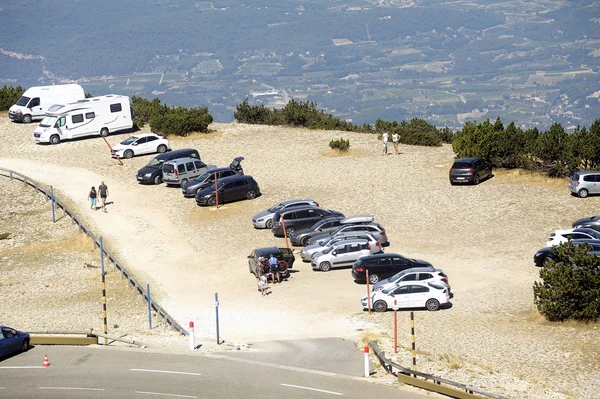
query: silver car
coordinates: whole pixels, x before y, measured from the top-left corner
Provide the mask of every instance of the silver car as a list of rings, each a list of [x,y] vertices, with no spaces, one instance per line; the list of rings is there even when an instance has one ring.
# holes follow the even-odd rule
[[[355,225],[352,224],[348,225],[342,225],[337,229],[331,232],[313,237],[309,241],[309,245],[331,236],[335,236],[340,234],[350,232],[359,233],[370,233],[380,242],[381,246],[386,247],[390,245],[387,236],[385,229],[382,226],[375,222],[371,222],[371,223]]]
[[[352,233],[341,234],[337,236],[328,238],[302,248],[300,253],[301,259],[305,262],[310,262],[314,253],[321,252],[332,245],[345,240],[365,239],[370,245],[372,249],[372,253],[378,253],[382,251],[382,248],[378,240],[372,235],[368,233]]]
[[[286,200],[279,203],[266,210],[259,213],[255,215],[252,219],[253,226],[258,229],[271,229],[273,221],[272,220],[274,214],[279,210],[297,206],[304,206],[308,205],[313,206],[320,206],[314,199],[304,198],[306,199],[298,199]]]
[[[162,164],[162,181],[169,185],[184,185],[189,181],[203,174],[209,170],[215,169],[217,165],[208,165],[198,159],[190,158],[181,158],[165,162]]]
[[[372,255],[370,244],[364,239],[359,239],[357,240],[347,240],[341,241],[327,248],[321,252],[318,252],[314,254],[311,260],[311,266],[313,270],[319,270],[325,272],[329,271],[335,267],[345,267],[352,266],[360,257],[365,256]]]
[[[600,171],[587,171],[583,172],[575,172],[573,175],[568,187],[571,193],[581,198],[586,198],[590,194],[600,194]]]

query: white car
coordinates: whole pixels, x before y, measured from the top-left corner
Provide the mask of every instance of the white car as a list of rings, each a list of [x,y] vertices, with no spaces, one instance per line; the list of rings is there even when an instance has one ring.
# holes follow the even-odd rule
[[[155,153],[163,153],[170,149],[168,140],[164,136],[151,133],[139,134],[128,138],[113,147],[113,149],[117,156],[121,158],[131,158],[136,155],[141,155]],[[111,156],[115,156],[111,152]]]
[[[372,254],[378,253],[382,251],[382,248],[379,242],[374,236],[369,233],[348,233],[333,237],[328,238],[302,248],[300,255],[304,262],[310,262],[314,254],[321,252],[340,241],[358,239],[366,239],[371,247]]]
[[[453,296],[447,275],[442,270],[431,267],[418,267],[414,268],[408,269],[399,272],[387,279],[381,280],[372,286],[372,291],[378,291],[390,289],[404,282],[412,281],[431,282],[435,283],[448,289],[449,294],[452,299]]]
[[[375,291],[371,292],[371,309],[377,312],[384,312],[390,309],[425,308],[430,311],[434,311],[439,310],[442,305],[449,303],[450,295],[447,288],[433,282],[406,281],[387,290]],[[360,300],[364,310],[368,308],[368,297],[364,295]]]
[[[562,243],[566,242],[570,239],[600,239],[600,232],[593,229],[587,228],[576,228],[572,229],[556,230],[555,232],[551,233],[546,244],[547,247],[556,246]]]

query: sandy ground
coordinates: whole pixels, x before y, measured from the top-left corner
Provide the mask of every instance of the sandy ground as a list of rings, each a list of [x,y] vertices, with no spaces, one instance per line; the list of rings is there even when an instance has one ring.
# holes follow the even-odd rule
[[[286,244],[266,231],[252,229],[251,216],[281,200],[296,197],[313,197],[326,207],[351,215],[371,213],[387,230],[391,245],[387,250],[430,261],[449,275],[455,296],[452,308],[434,313],[416,312],[417,343],[423,357],[441,358],[448,367],[428,366],[438,374],[447,369],[467,375],[479,365],[477,382],[490,379],[480,386],[515,397],[548,398],[572,397],[593,398],[600,371],[598,325],[548,324],[538,316],[533,305],[532,283],[539,274],[531,259],[553,229],[568,227],[573,220],[596,214],[600,198],[577,199],[567,194],[566,183],[523,173],[498,171],[494,178],[476,187],[450,186],[446,176],[453,157],[450,145],[439,148],[401,146],[401,156],[381,156],[379,143],[370,135],[230,124],[212,124],[214,133],[170,140],[172,148],[197,147],[204,161],[226,167],[235,156],[244,155],[244,170],[258,181],[263,194],[260,198],[226,205],[217,210],[197,207],[192,199],[184,199],[179,188],[137,185],[134,173],[153,157],[135,157],[121,166],[111,159],[104,141],[97,138],[63,143],[57,146],[35,145],[31,137],[34,126],[14,124],[0,117],[0,167],[11,168],[54,187],[58,194],[72,202],[86,221],[142,283],[151,283],[153,296],[184,325],[194,319],[199,335],[214,337],[214,293],[219,292],[221,333],[225,341],[244,342],[273,339],[339,336],[359,341],[361,334],[371,334],[389,343],[392,315],[363,313],[359,300],[366,286],[354,283],[348,269],[324,273],[314,272],[298,259],[293,274],[287,282],[274,286],[269,297],[261,297],[248,270],[246,256],[256,247]],[[86,200],[88,189],[104,180],[110,188],[108,214],[90,211]],[[410,365],[408,313],[400,312],[400,363]],[[342,157],[328,150],[329,139],[342,136],[350,139],[352,150]],[[108,137],[114,145],[126,135]]]

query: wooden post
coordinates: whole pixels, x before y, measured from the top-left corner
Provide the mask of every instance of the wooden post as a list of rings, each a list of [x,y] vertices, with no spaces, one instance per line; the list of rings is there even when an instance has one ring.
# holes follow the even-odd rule
[[[112,154],[118,161],[121,166],[123,166],[123,164],[120,158],[116,153],[108,142],[104,136],[103,138],[104,140],[108,147],[109,147],[110,151]]]
[[[284,220],[283,214],[282,213],[280,220],[280,221],[282,225],[284,236],[286,243],[286,245],[287,249],[291,249],[290,248],[288,240],[287,233]]]
[[[365,271],[366,275],[366,279],[367,295],[368,308],[368,312],[371,313],[371,299],[369,283],[369,273],[367,268]]]

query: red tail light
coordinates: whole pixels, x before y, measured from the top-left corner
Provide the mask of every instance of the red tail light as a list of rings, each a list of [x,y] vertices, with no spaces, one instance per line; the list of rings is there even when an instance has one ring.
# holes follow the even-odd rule
[[[454,172],[454,169],[452,168],[451,167],[450,172]]]
[[[444,278],[443,278],[440,280],[446,284],[450,284],[448,282],[448,279]]]
[[[471,173],[475,170],[473,168],[469,168],[468,171],[470,173]]]
[[[317,207],[321,206],[319,204],[315,202],[315,206]]]
[[[160,137],[163,139],[166,139],[166,137],[161,135]]]
[[[377,240],[375,245],[376,247],[380,246],[379,240],[378,242]]]
[[[382,236],[386,236],[386,232],[384,231],[383,231],[379,234]]]
[[[371,248],[370,244],[368,242],[366,245],[368,250],[372,249]]]
[[[579,186],[580,184],[579,180],[576,184],[576,186]]]
[[[359,267],[354,270],[357,272],[363,272],[365,271],[364,268],[360,267]]]

